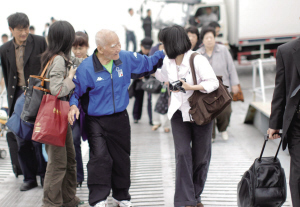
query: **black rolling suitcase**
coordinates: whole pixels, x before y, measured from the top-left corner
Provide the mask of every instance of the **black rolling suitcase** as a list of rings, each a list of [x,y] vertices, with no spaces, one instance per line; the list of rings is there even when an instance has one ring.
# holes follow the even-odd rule
[[[237,201],[239,207],[277,207],[282,206],[286,199],[286,179],[284,170],[281,166],[279,159],[277,157],[282,141],[282,139],[280,143],[276,153],[275,157],[262,157],[268,137],[266,134],[264,138],[265,139],[263,147],[259,158],[257,158],[249,169],[249,170],[245,172],[241,180],[238,185],[237,190]]]
[[[22,171],[18,160],[18,146],[17,141],[15,135],[11,132],[7,132],[7,141],[9,149],[10,155],[12,166],[13,171],[16,177],[18,177],[18,175],[22,175]]]

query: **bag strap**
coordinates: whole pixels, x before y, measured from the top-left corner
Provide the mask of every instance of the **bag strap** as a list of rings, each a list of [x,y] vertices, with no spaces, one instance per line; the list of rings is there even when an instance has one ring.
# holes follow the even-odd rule
[[[54,55],[47,63],[42,72],[41,77],[44,77],[45,74],[49,65],[51,65],[54,59],[57,55]]]
[[[59,95],[62,89],[62,86],[58,93],[55,97],[58,98]]]
[[[194,62],[195,56],[199,54],[196,52],[194,52],[190,57],[190,65],[193,78],[194,85],[197,85],[196,75],[195,71]]]

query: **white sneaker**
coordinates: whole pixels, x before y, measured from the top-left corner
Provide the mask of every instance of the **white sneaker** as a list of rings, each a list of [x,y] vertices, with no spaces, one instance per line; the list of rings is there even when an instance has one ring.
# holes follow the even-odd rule
[[[107,201],[108,200],[103,200],[105,201],[102,201],[96,204],[94,207],[107,207],[108,206]]]
[[[119,201],[117,200],[113,198],[113,207],[133,207],[132,203],[130,203],[132,202],[127,200]]]
[[[223,131],[225,132],[221,132],[221,133],[223,140],[228,140],[229,137],[227,131]]]

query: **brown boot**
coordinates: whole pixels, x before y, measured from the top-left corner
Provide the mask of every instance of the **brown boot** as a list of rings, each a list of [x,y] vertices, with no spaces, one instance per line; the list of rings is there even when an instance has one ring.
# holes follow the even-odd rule
[[[205,206],[201,203],[198,203],[196,207],[203,207]]]

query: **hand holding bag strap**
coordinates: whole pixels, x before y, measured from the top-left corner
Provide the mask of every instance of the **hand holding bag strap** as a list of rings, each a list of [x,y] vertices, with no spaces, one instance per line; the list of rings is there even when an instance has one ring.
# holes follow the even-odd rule
[[[195,52],[191,55],[190,60],[190,65],[193,78],[194,85],[197,85],[196,75],[195,71],[194,62],[195,56],[199,54],[196,52]]]

